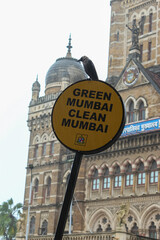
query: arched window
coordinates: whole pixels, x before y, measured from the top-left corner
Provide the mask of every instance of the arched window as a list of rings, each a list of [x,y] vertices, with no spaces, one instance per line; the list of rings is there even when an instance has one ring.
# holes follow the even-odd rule
[[[51,178],[49,176],[47,179],[46,192],[46,196],[49,197],[50,196],[51,186]]]
[[[114,182],[114,187],[116,188],[121,187],[121,181],[120,168],[117,164],[116,167],[114,169],[114,175],[115,173]]]
[[[138,185],[144,185],[145,183],[145,177],[144,166],[143,162],[140,162],[138,166],[138,170],[137,168],[138,172]]]
[[[94,190],[98,190],[99,188],[99,182],[98,171],[99,170],[95,169],[92,182],[92,189]]]
[[[108,224],[106,230],[106,232],[111,232],[112,230],[111,226],[109,225],[111,224]]]
[[[158,177],[157,164],[155,160],[153,160],[151,164],[150,171],[151,169],[150,176],[150,183],[157,183],[158,181]]]
[[[145,15],[141,16],[140,27],[140,34],[142,34],[143,36],[144,32],[144,28],[145,16],[143,16]]]
[[[149,29],[148,29],[150,33],[152,30],[153,18],[153,14],[154,13],[150,12],[149,17]]]
[[[47,220],[44,220],[42,224],[41,234],[43,235],[47,235],[47,232],[48,224]]]
[[[134,235],[139,235],[139,231],[138,228],[137,223],[134,223],[133,227],[131,229],[131,233],[136,234]]]
[[[141,101],[140,105],[139,103],[138,116],[138,120],[144,120],[145,118],[145,110],[144,103]]]
[[[133,179],[132,168],[131,164],[128,164],[126,168],[126,176],[125,180],[126,178],[125,184],[127,187],[130,186],[134,185],[133,184]]]
[[[30,234],[34,234],[35,230],[35,218],[36,217],[32,216],[30,222],[30,228],[29,232]]]
[[[99,224],[97,229],[96,232],[102,232],[103,230],[100,224]]]
[[[135,120],[135,116],[134,109],[134,105],[133,101],[130,101],[128,108],[128,123],[136,121]]]
[[[152,238],[156,239],[157,237],[156,227],[154,223],[155,222],[151,222],[151,224],[149,228],[149,237]]]
[[[109,173],[109,169],[106,167],[104,174],[103,183],[103,188],[105,189],[109,189],[110,187],[110,180]]]
[[[134,18],[132,22],[132,26],[136,24],[136,17],[134,15]]]

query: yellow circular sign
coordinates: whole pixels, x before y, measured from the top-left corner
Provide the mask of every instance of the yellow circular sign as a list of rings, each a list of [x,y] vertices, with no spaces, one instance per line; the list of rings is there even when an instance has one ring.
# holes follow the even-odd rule
[[[68,148],[74,151],[78,151],[87,154],[96,153],[104,150],[115,142],[120,135],[124,127],[125,121],[125,114],[123,102],[119,94],[113,87],[106,83],[102,81],[87,80],[83,80],[71,85],[63,91],[56,101],[52,111],[52,126],[56,136],[60,142]]]

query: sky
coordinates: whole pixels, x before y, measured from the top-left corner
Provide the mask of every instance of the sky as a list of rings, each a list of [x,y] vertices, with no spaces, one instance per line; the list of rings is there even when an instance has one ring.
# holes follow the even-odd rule
[[[29,135],[29,131],[27,126],[28,108],[32,92],[32,85],[38,73],[38,79],[41,85],[41,89],[40,96],[44,96],[45,82],[45,77],[49,68],[58,58],[66,56],[69,36],[71,33],[72,43],[72,57],[79,59],[81,56],[86,55],[94,62],[100,80],[106,80],[107,74],[109,36],[110,16],[110,0],[20,0],[6,0],[0,2],[0,82],[1,86],[0,101],[1,105],[0,112],[0,204],[12,197],[15,204],[19,202],[23,203],[24,197],[25,178],[28,155]]]

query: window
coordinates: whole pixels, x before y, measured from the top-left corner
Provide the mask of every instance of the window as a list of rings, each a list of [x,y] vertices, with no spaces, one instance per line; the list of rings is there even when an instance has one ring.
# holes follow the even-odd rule
[[[118,42],[119,40],[119,31],[117,31],[117,38],[116,36]]]
[[[38,156],[38,145],[35,145],[34,152],[34,158],[37,158]]]
[[[47,235],[47,231],[48,223],[45,219],[42,224],[41,234],[43,235]]]
[[[141,44],[140,47],[140,60],[142,63],[143,59],[143,44]]]
[[[30,234],[34,234],[35,230],[35,217],[33,216],[30,221],[30,228],[29,232]]]
[[[46,192],[46,196],[49,197],[50,196],[51,186],[51,178],[49,176],[47,179]]]
[[[136,24],[136,19],[135,16],[132,22],[132,26]]]
[[[34,191],[35,192],[37,193],[38,191],[39,180],[36,178],[35,182]]]
[[[46,155],[46,143],[44,143],[42,147],[42,154],[43,156]]]
[[[152,46],[152,42],[148,42],[148,60],[151,60],[151,52]]]
[[[109,225],[111,224],[108,224],[106,230],[106,232],[111,232],[112,230],[111,226]]]
[[[148,29],[150,33],[152,31],[152,27],[153,19],[153,15],[152,11],[149,15],[149,29]]]
[[[92,185],[92,189],[94,190],[98,190],[99,188],[99,184],[98,171],[96,168],[93,176]]]
[[[114,174],[115,172],[114,183],[114,187],[116,188],[121,187],[121,180],[120,171],[120,167],[118,165],[115,167],[115,171]]]
[[[144,28],[145,16],[143,16],[141,17],[140,26],[140,34],[142,34],[143,36],[144,32]]]
[[[51,155],[54,154],[54,142],[55,141],[51,142],[51,148],[50,153]]]
[[[103,188],[105,189],[109,189],[110,187],[110,183],[109,170],[107,167],[105,170],[103,182]]]
[[[128,123],[136,121],[135,120],[135,116],[134,109],[134,105],[133,101],[131,101],[128,108]]]
[[[138,120],[144,120],[145,118],[145,109],[144,104],[142,101],[139,105],[138,114]]]
[[[100,224],[99,224],[96,232],[102,232],[103,230]]]
[[[139,231],[138,228],[137,223],[134,223],[133,227],[131,229],[131,233],[136,234],[134,235],[139,235]]]
[[[133,179],[132,168],[131,164],[128,164],[126,168],[126,178],[125,185],[128,186],[132,186],[133,184]]]
[[[151,224],[149,228],[149,237],[152,238],[156,239],[157,237],[156,227],[154,223],[155,222],[151,222]]]
[[[138,167],[138,185],[144,185],[145,183],[145,177],[144,166],[143,162],[140,162],[139,166]]]
[[[157,164],[155,160],[153,161],[152,161],[151,166],[150,170],[151,168],[150,177],[150,183],[157,183],[158,181],[158,177]]]

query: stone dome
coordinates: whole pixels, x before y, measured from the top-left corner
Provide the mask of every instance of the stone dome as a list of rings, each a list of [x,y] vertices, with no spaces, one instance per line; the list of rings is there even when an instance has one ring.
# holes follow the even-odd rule
[[[71,51],[72,46],[71,45],[71,34],[69,38],[69,43],[67,47],[68,49],[68,53],[67,51],[66,57],[62,58],[58,58],[54,64],[50,67],[46,75],[45,82],[45,94],[55,93],[61,91],[63,91],[67,86],[80,80],[86,79],[87,78],[87,74],[85,72],[83,67],[80,62],[76,61],[78,60],[74,58],[72,58]]]
[[[69,81],[70,83],[74,83],[80,80],[87,78],[87,76],[82,66],[77,60],[78,59],[71,58],[65,57],[67,58],[61,58],[57,59],[55,63],[50,67],[46,75],[45,83],[47,85],[51,83],[65,81]]]
[[[70,57],[64,57],[66,58],[61,58],[57,59],[55,63],[50,67],[46,75],[45,82],[46,90],[46,94],[50,94],[52,92],[56,92],[62,90],[64,90],[64,88],[71,84],[76,82],[87,78],[87,74],[86,74],[82,65],[77,60],[77,59]],[[66,86],[62,89],[62,85],[64,85]]]

